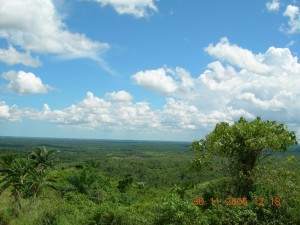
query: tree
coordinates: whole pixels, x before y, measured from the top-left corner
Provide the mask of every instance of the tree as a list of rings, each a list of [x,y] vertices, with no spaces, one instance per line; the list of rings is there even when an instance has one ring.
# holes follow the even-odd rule
[[[52,184],[54,181],[53,177],[48,176],[48,169],[54,167],[54,163],[56,162],[56,158],[54,156],[54,150],[49,150],[44,147],[34,149],[30,152],[28,156],[23,158],[12,155],[6,155],[1,158],[1,166],[3,166],[0,172],[3,174],[3,178],[0,181],[0,194],[5,190],[11,186],[12,186],[12,190],[11,194],[15,199],[21,209],[21,198],[37,197],[39,196],[43,188],[47,186],[54,188]]]
[[[75,190],[80,193],[83,194],[88,194],[91,188],[92,184],[96,181],[97,177],[95,173],[93,171],[85,169],[84,169],[79,172],[75,173],[71,175],[67,178],[68,182],[73,186],[69,187],[70,190]]]
[[[47,168],[54,168],[55,163],[56,165],[56,160],[57,160],[55,155],[56,151],[52,149],[48,149],[44,147],[38,147],[34,149],[31,150],[29,157],[32,161],[32,163],[34,167],[39,169],[40,170],[44,170]]]
[[[0,194],[9,187],[12,186],[11,195],[12,196],[14,197],[20,208],[22,207],[21,202],[21,198],[23,197],[23,193],[25,189],[26,179],[26,177],[28,173],[29,167],[28,162],[26,159],[20,158],[15,158],[9,166],[10,167],[3,168],[5,169],[1,172],[5,175],[4,176],[0,181],[1,185],[0,190]]]
[[[13,164],[11,163],[19,156],[16,154],[11,153],[7,153],[0,156],[0,167],[3,171],[5,167],[6,168],[10,166],[9,165]]]
[[[133,178],[131,174],[126,174],[124,179],[120,180],[119,180],[118,185],[117,189],[118,188],[120,192],[124,193],[128,187],[132,184],[133,180]]]
[[[49,175],[48,172],[48,171],[32,169],[28,171],[28,173],[26,181],[26,187],[24,190],[24,195],[23,193],[24,198],[28,198],[32,197],[36,198],[39,197],[45,187],[48,187],[56,190],[57,189],[53,184],[56,182],[55,177]]]
[[[228,170],[230,174],[235,181],[235,192],[242,197],[243,196],[249,197],[249,194],[253,186],[253,179],[255,168],[262,160],[276,152],[284,152],[291,146],[297,144],[295,132],[291,131],[288,131],[286,126],[275,121],[262,121],[260,117],[250,122],[242,117],[232,125],[226,122],[218,123],[212,132],[208,134],[205,138],[198,141],[194,141],[191,145],[191,149],[200,152],[200,155],[196,156],[193,163],[198,167],[209,163],[210,159],[215,156],[227,159]]]
[[[26,188],[24,193],[24,197],[38,197],[41,193],[44,187],[49,187],[53,189],[55,189],[56,188],[52,185],[55,181],[54,177],[50,176],[49,175],[49,169],[52,168],[53,170],[55,165],[57,161],[56,155],[55,157],[56,150],[50,149],[45,148],[47,147],[38,147],[36,148],[31,150],[29,154],[30,169],[28,172],[28,178],[26,182]]]

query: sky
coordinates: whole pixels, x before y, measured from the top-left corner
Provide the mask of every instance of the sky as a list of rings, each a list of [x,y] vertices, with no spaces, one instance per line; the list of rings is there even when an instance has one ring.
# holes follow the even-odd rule
[[[242,117],[250,121],[259,116],[264,120],[275,120],[286,125],[300,137],[300,65],[298,58],[300,47],[299,39],[300,27],[300,3],[296,0],[205,0],[201,1],[197,0],[0,0],[0,136],[50,137],[71,138],[150,140],[189,141],[200,139],[211,131],[217,123],[225,121],[231,124]]]

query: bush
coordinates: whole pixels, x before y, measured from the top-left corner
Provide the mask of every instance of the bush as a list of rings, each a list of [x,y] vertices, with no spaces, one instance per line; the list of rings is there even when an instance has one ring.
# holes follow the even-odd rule
[[[182,225],[186,225],[195,224],[193,225],[202,224],[204,225],[209,223],[206,217],[201,213],[199,207],[195,207],[192,202],[188,201],[182,199],[176,195],[173,194],[169,196],[162,200],[162,203],[157,204],[155,208],[156,213],[155,217],[156,216],[155,220],[153,224],[157,224],[158,225],[163,224]]]

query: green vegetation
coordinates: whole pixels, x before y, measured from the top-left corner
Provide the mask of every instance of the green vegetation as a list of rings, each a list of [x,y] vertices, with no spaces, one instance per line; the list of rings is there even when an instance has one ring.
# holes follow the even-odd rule
[[[213,131],[202,140],[193,142],[191,146],[198,154],[189,150],[189,143],[179,142],[121,141],[97,140],[12,138],[0,137],[0,185],[1,189],[0,204],[0,225],[56,225],[73,225],[122,224],[126,225],[145,224],[190,224],[300,224],[300,148],[296,144],[296,138],[294,133],[287,130],[285,126],[271,121],[262,121],[258,118],[250,123],[242,118],[232,125],[225,123],[218,124]]]
[[[31,150],[30,154],[25,158],[23,158],[16,156],[13,158],[11,154],[6,155],[2,156],[2,161],[1,165],[3,166],[2,172],[4,176],[1,181],[2,185],[0,189],[0,193],[1,193],[10,187],[12,188],[11,193],[15,200],[18,204],[20,209],[22,208],[21,201],[22,198],[27,198],[32,197],[37,198],[41,194],[44,187],[46,186],[53,187],[51,183],[54,182],[54,179],[48,176],[48,168],[53,168],[54,164],[54,150],[48,150],[44,147],[42,148],[38,148]]]
[[[219,157],[225,160],[225,169],[230,175],[235,184],[233,187],[235,187],[232,194],[249,198],[250,197],[250,193],[253,189],[255,174],[255,169],[263,159],[269,156],[274,152],[285,152],[289,147],[297,144],[295,133],[286,130],[283,124],[278,124],[274,121],[267,121],[263,122],[259,117],[251,122],[247,121],[243,118],[231,125],[225,122],[217,124],[214,130],[203,139],[192,143],[192,149],[201,153],[196,158],[194,162],[195,166],[201,168],[212,161],[212,157]]]

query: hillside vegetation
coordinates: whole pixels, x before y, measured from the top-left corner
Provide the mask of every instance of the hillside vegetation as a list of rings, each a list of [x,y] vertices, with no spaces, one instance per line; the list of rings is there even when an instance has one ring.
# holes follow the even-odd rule
[[[234,154],[219,154],[220,147],[209,145],[210,139],[224,147],[219,140],[211,139],[217,128],[204,139],[193,143],[191,149],[197,150],[197,154],[189,149],[190,143],[178,142],[107,141],[60,139],[44,139],[0,138],[1,180],[0,225],[52,225],[56,224],[67,225],[126,224],[130,225],[151,224],[213,224],[300,224],[300,149],[297,144],[288,150],[265,158],[249,171],[237,169]],[[217,129],[234,129],[224,124]],[[206,146],[200,149],[194,145],[201,143]],[[249,182],[251,189],[244,188],[245,182]],[[226,145],[232,148],[234,141]],[[269,153],[267,150],[261,157]],[[240,121],[246,126],[246,122]]]

